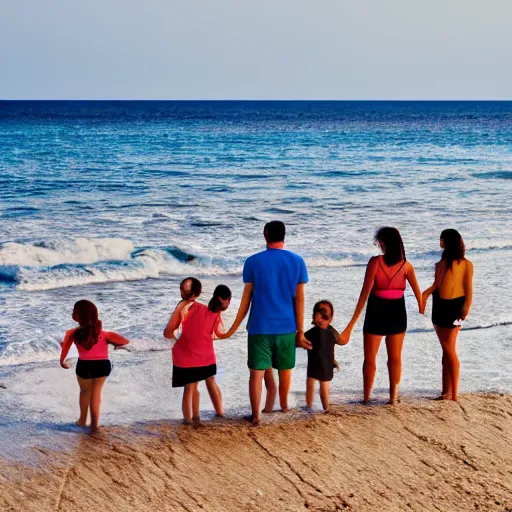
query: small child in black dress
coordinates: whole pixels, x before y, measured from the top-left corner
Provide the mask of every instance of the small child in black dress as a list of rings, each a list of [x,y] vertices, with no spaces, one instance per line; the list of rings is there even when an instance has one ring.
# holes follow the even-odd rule
[[[329,397],[330,383],[333,377],[333,369],[338,366],[334,356],[334,347],[336,344],[343,345],[347,343],[342,341],[338,332],[330,325],[333,317],[334,311],[332,303],[325,300],[316,303],[313,310],[313,321],[314,327],[305,333],[305,337],[312,343],[312,349],[308,351],[307,383],[306,398],[307,407],[312,409],[315,390],[315,385],[318,380],[320,384],[320,396],[323,408],[327,412],[329,408]]]

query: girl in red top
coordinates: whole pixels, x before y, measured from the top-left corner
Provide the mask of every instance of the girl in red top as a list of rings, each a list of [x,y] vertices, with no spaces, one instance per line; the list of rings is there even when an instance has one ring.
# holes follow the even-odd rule
[[[92,302],[85,300],[80,300],[74,306],[72,318],[79,323],[79,327],[68,330],[62,344],[60,363],[63,368],[67,369],[71,368],[71,364],[65,360],[71,346],[74,342],[78,350],[79,356],[76,368],[77,379],[80,387],[79,403],[80,407],[80,415],[77,424],[85,427],[89,408],[91,416],[91,427],[93,432],[98,430],[100,412],[101,394],[103,386],[111,371],[111,365],[108,355],[108,343],[113,344],[116,348],[128,344],[128,340],[116,333],[102,330],[102,323],[98,318],[98,310]]]
[[[207,306],[193,300],[181,302],[174,311],[164,331],[164,337],[175,340],[174,332],[181,324],[182,330],[180,338],[172,348],[173,364],[172,387],[185,387],[182,402],[183,415],[185,423],[190,423],[194,420],[199,422],[199,398],[198,383],[204,379],[217,415],[223,416],[222,399],[220,391],[215,381],[216,369],[216,358],[213,344],[214,336],[222,335],[223,327],[220,313],[228,308],[231,300],[231,291],[227,286],[219,285],[215,290],[212,298]]]

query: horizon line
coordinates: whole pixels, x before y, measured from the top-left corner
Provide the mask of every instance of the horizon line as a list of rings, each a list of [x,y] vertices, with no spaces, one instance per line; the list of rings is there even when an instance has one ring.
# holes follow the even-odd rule
[[[278,99],[252,99],[248,98],[240,99],[219,98],[209,99],[200,98],[194,99],[161,99],[139,98],[59,98],[17,98],[11,99],[5,98],[0,98],[0,102],[97,102],[412,102],[508,102],[512,102],[512,99]]]

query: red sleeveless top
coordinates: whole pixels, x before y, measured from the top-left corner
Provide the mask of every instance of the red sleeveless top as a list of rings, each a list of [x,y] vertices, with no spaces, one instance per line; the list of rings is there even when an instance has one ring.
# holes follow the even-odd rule
[[[208,310],[208,307],[200,303],[194,302],[190,307],[187,314],[182,323],[182,331],[181,336],[172,349],[173,365],[185,368],[207,366],[217,363],[214,348],[213,337],[216,329],[221,322],[221,317],[220,312],[214,313]]]

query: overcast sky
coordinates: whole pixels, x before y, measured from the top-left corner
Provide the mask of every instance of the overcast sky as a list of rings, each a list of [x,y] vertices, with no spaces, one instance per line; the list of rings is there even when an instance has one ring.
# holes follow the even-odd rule
[[[512,99],[512,0],[142,0],[0,0],[0,99],[11,99]]]

